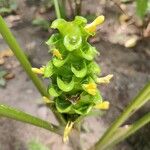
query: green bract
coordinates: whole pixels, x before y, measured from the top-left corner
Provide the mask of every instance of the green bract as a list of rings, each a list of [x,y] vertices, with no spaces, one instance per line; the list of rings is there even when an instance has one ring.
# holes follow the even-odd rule
[[[103,101],[100,93],[97,88],[95,79],[96,79],[98,74],[100,73],[100,69],[98,65],[94,60],[94,58],[98,53],[95,47],[90,45],[87,40],[90,35],[84,28],[86,25],[87,21],[84,17],[77,16],[74,21],[68,22],[63,19],[57,19],[52,23],[51,28],[58,30],[58,33],[52,35],[46,43],[50,48],[50,52],[52,52],[53,56],[44,69],[44,77],[52,79],[50,85],[48,89],[49,94],[53,97],[54,104],[58,111],[65,114],[79,116],[88,114],[92,110],[94,105]]]

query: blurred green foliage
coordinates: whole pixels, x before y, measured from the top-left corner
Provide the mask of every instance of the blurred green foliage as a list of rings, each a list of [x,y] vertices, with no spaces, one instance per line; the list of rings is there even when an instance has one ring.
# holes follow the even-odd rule
[[[136,10],[139,17],[140,16],[142,19],[144,17],[147,12],[148,12],[150,8],[148,6],[150,2],[149,0],[136,0],[136,4],[137,6]]]
[[[4,15],[12,13],[12,12],[17,10],[18,6],[16,2],[16,0],[0,0],[0,15]]]
[[[34,19],[32,22],[33,25],[38,26],[45,30],[48,30],[49,26],[49,21],[45,20],[47,19],[41,18],[36,18],[38,19]]]

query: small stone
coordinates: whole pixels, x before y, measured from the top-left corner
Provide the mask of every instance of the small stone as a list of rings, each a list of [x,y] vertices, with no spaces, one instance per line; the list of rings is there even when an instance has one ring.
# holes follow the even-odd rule
[[[130,37],[125,43],[124,46],[127,48],[131,48],[135,46],[137,44],[138,38],[137,36],[132,36],[134,37]]]

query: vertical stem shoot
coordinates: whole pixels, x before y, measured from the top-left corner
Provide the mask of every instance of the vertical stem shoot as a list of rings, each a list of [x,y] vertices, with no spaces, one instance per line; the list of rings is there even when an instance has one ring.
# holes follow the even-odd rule
[[[59,5],[58,0],[54,0],[55,11],[57,18],[61,18],[61,15]]]

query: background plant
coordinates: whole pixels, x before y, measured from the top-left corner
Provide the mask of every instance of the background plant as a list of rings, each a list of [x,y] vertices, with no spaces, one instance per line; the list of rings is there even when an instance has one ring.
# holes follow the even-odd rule
[[[0,0],[0,14],[2,15],[6,15],[16,11],[17,7],[18,7],[16,2],[15,1],[15,0],[14,1],[10,0]]]

